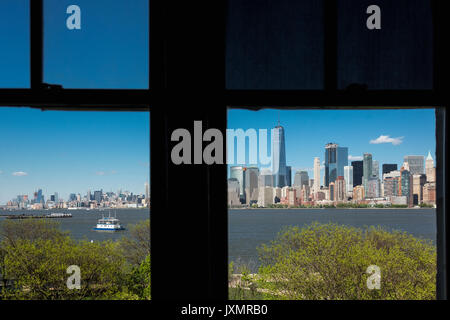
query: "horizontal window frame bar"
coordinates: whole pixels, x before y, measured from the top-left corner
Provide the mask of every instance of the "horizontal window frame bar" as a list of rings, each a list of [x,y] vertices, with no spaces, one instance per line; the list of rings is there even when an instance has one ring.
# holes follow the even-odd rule
[[[428,90],[418,91],[371,91],[357,92],[339,91],[331,92],[314,90],[310,91],[299,90],[281,91],[274,90],[252,91],[230,90],[219,90],[215,92],[209,92],[207,99],[211,99],[212,107],[215,100],[219,104],[234,107],[257,110],[265,108],[276,108],[292,109],[303,107],[403,107],[421,107],[425,106],[434,107],[443,106],[447,104],[446,96]],[[191,99],[199,99],[203,94],[203,90],[180,89],[170,90],[109,89],[52,89],[44,90],[22,89],[0,89],[0,106],[27,106],[47,108],[55,107],[80,108],[109,108],[113,109],[131,106],[145,107],[149,105],[154,105],[157,100],[160,106],[169,107],[174,99],[179,100],[179,96],[184,96],[186,100]]]

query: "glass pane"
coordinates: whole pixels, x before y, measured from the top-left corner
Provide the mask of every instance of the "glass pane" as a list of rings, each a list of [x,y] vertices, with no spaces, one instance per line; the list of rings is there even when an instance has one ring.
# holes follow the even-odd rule
[[[0,294],[8,299],[35,300],[150,299],[150,294],[150,228],[150,193],[149,186],[150,172],[149,131],[150,121],[149,112],[96,112],[42,111],[34,109],[1,107],[0,115],[0,149],[7,151],[2,153],[0,165]],[[75,290],[76,280],[76,267],[79,267],[79,283],[82,290]],[[31,138],[33,143],[23,144]],[[69,232],[68,237],[62,232]]]
[[[315,0],[301,1],[279,0],[228,0],[227,25],[226,56],[226,85],[228,89],[321,89],[323,85],[323,28],[322,1]]]
[[[0,80],[0,88],[30,88],[30,63],[29,16],[29,0],[2,0],[0,3],[0,71],[1,75]]]
[[[432,89],[433,83],[433,54],[431,1],[423,0],[399,0],[395,1],[385,0],[370,1],[366,0],[359,1],[345,0],[338,0],[338,88],[344,89],[353,84],[365,85],[370,89]],[[367,29],[367,19],[374,14],[366,14],[367,8],[372,5],[377,5],[380,10],[380,29]]]
[[[227,149],[228,153],[228,254],[230,266],[229,298],[256,300],[264,299],[311,300],[436,299],[436,166],[435,109],[309,110],[278,110],[268,109],[257,111],[230,109],[228,115]],[[418,126],[422,130],[410,130]]]
[[[142,0],[128,1],[80,0],[76,2],[77,8],[71,6],[75,2],[66,0],[44,0],[44,81],[53,84],[59,84],[66,88],[105,88],[128,89],[148,89],[149,69],[149,49],[148,34],[149,17],[148,0]]]

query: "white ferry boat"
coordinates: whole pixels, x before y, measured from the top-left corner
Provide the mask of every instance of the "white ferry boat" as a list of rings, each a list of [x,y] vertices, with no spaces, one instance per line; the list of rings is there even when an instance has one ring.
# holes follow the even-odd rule
[[[115,217],[111,217],[110,214],[108,218],[107,216],[106,219],[103,215],[102,218],[98,220],[96,227],[92,229],[98,231],[116,231],[125,230],[125,228],[121,226],[120,221]]]

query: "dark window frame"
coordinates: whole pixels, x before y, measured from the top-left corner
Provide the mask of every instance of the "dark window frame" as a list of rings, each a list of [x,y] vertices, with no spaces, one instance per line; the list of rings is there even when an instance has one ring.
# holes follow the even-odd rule
[[[447,114],[446,110],[447,98],[444,87],[444,55],[442,43],[445,38],[443,5],[437,0],[432,0],[434,25],[433,54],[433,90],[337,90],[337,0],[324,1],[324,67],[325,73],[324,90],[225,90],[225,67],[226,1],[202,1],[181,4],[176,7],[161,0],[149,0],[149,18],[150,58],[149,88],[144,90],[98,89],[64,89],[43,83],[43,0],[30,0],[30,59],[31,87],[27,89],[0,89],[0,106],[24,106],[46,110],[151,111],[151,172],[152,216],[151,220],[152,252],[152,299],[157,300],[226,300],[228,296],[228,211],[226,205],[226,165],[206,165],[176,166],[170,162],[171,143],[169,133],[176,127],[191,128],[194,120],[203,120],[204,129],[213,127],[225,132],[228,106],[257,110],[272,106],[281,109],[318,108],[328,109],[339,108],[428,107],[436,107],[437,246],[438,250],[437,299],[446,299],[448,284],[446,269],[446,236],[447,232],[445,187],[448,180],[444,165],[447,149],[446,132]],[[174,223],[173,212],[183,207],[173,193],[177,182],[192,198],[197,194],[204,194],[204,203],[198,207],[198,214],[192,216],[190,221],[177,215],[178,223]],[[195,59],[200,52],[209,50],[211,54],[199,68],[199,74],[214,75],[197,83],[186,82],[186,72],[192,72],[194,68],[186,63],[188,59]],[[196,49],[194,53],[183,53],[187,32],[191,32]],[[182,252],[191,246],[206,242],[197,255]],[[178,238],[164,242],[167,236],[165,228],[171,224]],[[198,187],[188,189],[192,181],[182,181],[199,176]],[[214,37],[204,42],[204,28],[214,33]],[[174,257],[171,251],[180,247],[179,257]],[[185,101],[189,108],[184,109],[178,105]],[[195,258],[191,261],[179,261],[191,257]]]

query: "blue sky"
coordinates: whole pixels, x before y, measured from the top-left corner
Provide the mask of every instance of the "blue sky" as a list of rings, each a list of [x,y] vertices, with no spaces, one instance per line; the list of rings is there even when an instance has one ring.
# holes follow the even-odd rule
[[[144,184],[149,178],[149,112],[83,112],[43,111],[24,108],[0,107],[0,203],[4,203],[20,194],[31,194],[41,187],[47,197],[56,191],[65,199],[70,192],[85,194],[88,189],[95,190],[102,188],[106,191],[128,190],[137,193],[144,193]],[[148,0],[119,1],[99,0],[44,0],[44,82],[62,85],[66,88],[128,88],[139,89],[148,87]],[[0,38],[2,45],[0,52],[0,88],[26,88],[30,87],[29,64],[29,0],[1,0],[0,5]],[[71,15],[66,13],[67,6],[77,4],[81,10],[81,30],[68,30],[66,20]]]
[[[86,193],[88,189],[109,191],[126,190],[136,193],[145,193],[144,183],[149,179],[149,112],[89,112],[43,111],[26,108],[0,108],[0,203],[4,203],[20,194],[31,194],[41,187],[47,197],[56,191],[66,200],[69,193]]]
[[[435,114],[434,109],[422,109],[348,110],[302,110],[282,111],[271,109],[256,111],[229,109],[228,114],[228,128],[248,130],[249,128],[262,129],[271,129],[276,125],[279,117],[280,123],[285,129],[286,153],[287,165],[292,166],[292,176],[296,169],[307,170],[311,179],[313,176],[313,158],[319,156],[322,164],[324,157],[324,145],[329,142],[334,142],[344,147],[348,147],[349,156],[360,157],[366,152],[372,153],[373,159],[379,161],[380,169],[383,163],[396,163],[400,167],[403,162],[404,155],[422,155],[426,156],[429,149],[435,160]],[[385,141],[386,143],[372,143]]]
[[[119,1],[101,0],[44,0],[44,82],[62,85],[66,88],[108,88],[137,89],[148,88],[148,58],[149,54],[148,31],[148,0]],[[1,0],[0,5],[0,37],[3,45],[0,51],[0,68],[1,72],[0,87],[17,88],[26,88],[30,86],[29,67],[29,0]],[[81,30],[69,30],[66,25],[66,21],[69,16],[66,12],[67,6],[75,4],[81,8]]]

